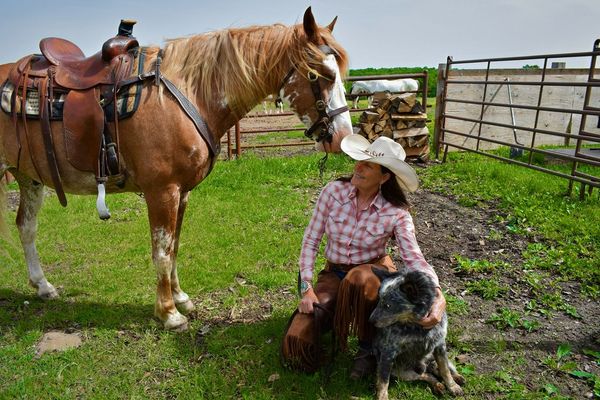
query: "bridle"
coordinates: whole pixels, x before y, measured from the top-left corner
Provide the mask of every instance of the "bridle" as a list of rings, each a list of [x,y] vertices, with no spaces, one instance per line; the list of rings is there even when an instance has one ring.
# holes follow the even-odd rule
[[[307,73],[307,78],[310,83],[315,100],[314,105],[319,115],[318,119],[307,129],[305,130],[304,135],[309,138],[313,139],[317,142],[324,141],[331,143],[333,139],[332,125],[331,122],[334,117],[350,110],[346,105],[333,110],[327,110],[327,104],[324,100],[324,91],[321,86],[319,80],[319,75],[314,69],[310,69]],[[338,53],[328,45],[322,45],[318,48],[327,55],[335,55]],[[281,88],[285,85],[291,76],[296,71],[293,67],[283,80]]]

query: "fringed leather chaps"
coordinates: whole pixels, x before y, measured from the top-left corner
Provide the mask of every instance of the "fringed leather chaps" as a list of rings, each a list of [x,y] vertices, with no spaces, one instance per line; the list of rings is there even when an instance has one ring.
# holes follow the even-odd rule
[[[282,361],[290,367],[308,372],[315,372],[322,364],[322,355],[326,353],[320,347],[320,339],[322,334],[333,328],[343,350],[347,349],[347,340],[349,333],[358,335],[359,339],[371,340],[373,336],[373,329],[367,321],[377,302],[377,296],[380,284],[379,279],[371,272],[371,265],[393,271],[397,269],[389,256],[385,256],[367,264],[347,266],[328,263],[325,269],[320,272],[314,289],[320,303],[314,314],[302,314],[296,311],[291,317],[284,335],[281,350]],[[339,278],[343,273],[347,273],[343,279]]]
[[[319,274],[314,290],[319,300],[319,307],[315,307],[315,312],[311,314],[302,314],[297,311],[292,315],[284,336],[281,351],[282,361],[290,367],[308,372],[313,372],[320,368],[322,351],[320,344],[321,335],[332,328],[332,322],[335,308],[336,298],[340,280],[336,274],[323,269]]]
[[[347,340],[349,335],[356,335],[360,341],[366,341],[371,342],[375,334],[374,327],[368,322],[369,318],[377,303],[380,284],[379,278],[372,272],[371,267],[376,267],[383,268],[389,271],[395,271],[397,270],[392,260],[389,256],[385,256],[374,263],[364,264],[352,268],[341,282],[338,293],[334,323],[334,328],[342,351],[347,351]]]

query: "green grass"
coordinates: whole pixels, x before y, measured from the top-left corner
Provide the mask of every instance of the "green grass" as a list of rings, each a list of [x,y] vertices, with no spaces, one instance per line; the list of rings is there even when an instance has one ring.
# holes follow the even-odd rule
[[[70,196],[68,209],[61,208],[54,195],[48,198],[39,218],[38,247],[48,280],[61,288],[61,298],[51,302],[40,302],[27,284],[27,275],[15,228],[10,227],[10,240],[3,242],[0,261],[0,398],[114,399],[223,398],[272,399],[322,398],[327,399],[372,399],[372,382],[351,382],[347,377],[351,363],[348,355],[338,354],[329,381],[322,374],[306,375],[284,370],[277,361],[282,331],[296,301],[292,294],[278,296],[262,319],[250,324],[225,323],[219,314],[223,308],[240,308],[253,295],[268,303],[275,293],[294,292],[300,242],[318,189],[333,177],[350,172],[352,163],[343,156],[330,156],[324,176],[320,181],[317,165],[320,155],[260,159],[247,152],[239,161],[219,162],[207,180],[192,192],[183,228],[178,263],[182,286],[200,307],[203,318],[192,319],[188,333],[164,332],[152,316],[155,293],[155,275],[150,256],[149,230],[143,198],[133,194],[110,196],[107,201],[114,217],[104,223],[96,217],[95,198]],[[425,188],[452,195],[465,204],[485,207],[491,202],[500,209],[498,220],[516,233],[546,239],[531,246],[525,254],[528,283],[534,291],[540,280],[547,275],[580,281],[585,294],[594,297],[600,294],[600,209],[597,198],[576,199],[563,196],[567,181],[474,155],[451,154],[447,163],[418,170]],[[477,399],[492,395],[507,398],[554,398],[551,376],[546,386],[531,389],[518,378],[523,366],[513,359],[500,358],[498,373],[480,373],[468,364],[457,366],[467,377],[466,398]],[[35,345],[44,333],[52,329],[80,331],[85,341],[80,348],[35,358]],[[410,383],[393,383],[390,394],[395,398],[435,399],[426,385]],[[503,266],[492,261],[461,260],[466,273],[500,273]],[[500,312],[497,323],[528,330],[536,328],[533,320]],[[531,309],[564,310],[564,302],[551,290]],[[449,315],[466,315],[470,307],[462,300],[449,296]],[[460,349],[459,332],[450,332],[451,352]],[[210,324],[205,337],[196,334]],[[14,220],[16,213],[10,212],[7,219]]]

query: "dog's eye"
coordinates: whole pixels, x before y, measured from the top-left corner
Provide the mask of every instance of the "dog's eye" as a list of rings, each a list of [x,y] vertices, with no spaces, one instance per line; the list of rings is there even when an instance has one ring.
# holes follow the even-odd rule
[[[390,309],[391,305],[388,303],[387,303],[383,306],[387,309]]]

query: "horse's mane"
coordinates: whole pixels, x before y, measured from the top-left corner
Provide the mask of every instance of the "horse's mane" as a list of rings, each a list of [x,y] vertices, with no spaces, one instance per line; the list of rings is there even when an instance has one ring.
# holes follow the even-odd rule
[[[261,99],[277,91],[283,83],[283,79],[292,67],[303,73],[313,66],[322,64],[325,55],[316,45],[308,41],[301,25],[289,26],[276,24],[268,26],[253,26],[245,28],[233,28],[182,38],[168,40],[164,50],[164,60],[161,68],[164,74],[171,79],[176,78],[179,88],[189,96],[201,95],[204,99],[212,99],[214,93],[218,91],[224,93],[230,109],[239,115],[246,112]],[[348,62],[347,53],[334,39],[327,28],[319,28],[323,43],[334,49],[341,72],[346,73]]]

